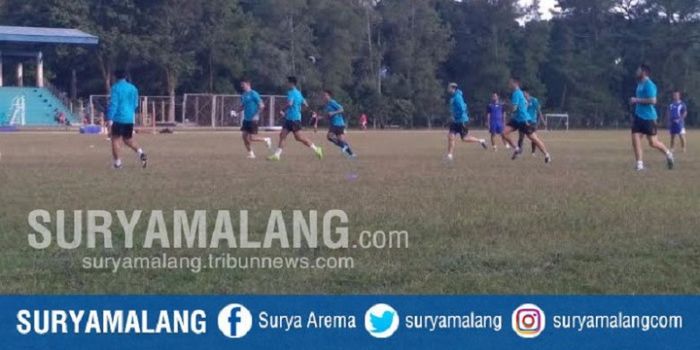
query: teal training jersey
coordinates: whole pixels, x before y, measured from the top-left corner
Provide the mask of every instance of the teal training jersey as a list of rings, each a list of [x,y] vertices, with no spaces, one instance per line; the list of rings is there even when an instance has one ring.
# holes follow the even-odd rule
[[[515,109],[513,116],[513,120],[517,122],[524,123],[528,122],[530,120],[530,116],[528,112],[528,104],[526,99],[522,90],[518,88],[513,93],[511,98],[511,102]]]
[[[302,117],[301,111],[304,100],[303,96],[297,88],[294,88],[288,91],[287,97],[289,105],[286,111],[286,119],[290,121],[301,121]]]
[[[139,94],[137,88],[132,84],[124,79],[120,80],[112,86],[111,91],[110,101],[107,113],[108,119],[114,122],[122,124],[134,124],[136,111],[139,104]]]
[[[254,89],[245,93],[241,97],[241,102],[243,106],[244,114],[244,121],[255,121],[259,120],[260,105],[262,101],[261,96]]]
[[[462,90],[456,90],[450,101],[451,108],[454,122],[459,123],[467,123],[469,120],[468,111],[468,107],[464,99]]]
[[[636,92],[636,97],[640,99],[649,99],[657,97],[657,88],[651,79],[647,78],[638,84]],[[635,109],[635,115],[641,119],[646,120],[657,120],[658,116],[655,106],[650,104],[641,104],[637,103]]]
[[[339,127],[344,127],[345,125],[344,115],[341,113],[332,116],[330,122],[332,126]],[[343,107],[335,100],[330,100],[326,106],[326,111],[327,113],[342,111]]]
[[[534,123],[538,123],[539,117],[540,104],[538,99],[534,97],[531,97],[529,102],[528,109],[528,113],[530,117],[530,121]]]

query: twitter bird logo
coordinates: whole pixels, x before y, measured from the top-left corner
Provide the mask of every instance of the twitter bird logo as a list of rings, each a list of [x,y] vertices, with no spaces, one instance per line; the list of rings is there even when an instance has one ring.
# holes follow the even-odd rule
[[[399,326],[399,317],[397,311],[391,306],[387,304],[377,304],[368,309],[365,315],[365,328],[371,336],[382,339],[390,337],[395,333]]]
[[[385,332],[390,328],[392,324],[394,319],[395,313],[390,311],[386,311],[379,317],[373,314],[370,314],[370,321],[372,325],[373,329],[371,332],[378,333]]]

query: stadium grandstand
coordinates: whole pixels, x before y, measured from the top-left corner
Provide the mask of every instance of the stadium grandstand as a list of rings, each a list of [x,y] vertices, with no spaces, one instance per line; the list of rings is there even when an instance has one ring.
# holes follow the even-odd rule
[[[82,45],[93,46],[98,44],[99,39],[95,36],[76,29],[54,28],[0,26],[0,127],[6,130],[11,130],[26,127],[45,127],[76,124],[80,122],[79,118],[73,113],[62,93],[56,89],[45,79],[44,68],[44,58],[41,47],[48,45]],[[25,65],[35,65],[34,75],[35,79],[34,85],[25,80]],[[7,65],[14,69],[14,79],[5,79],[5,69]]]

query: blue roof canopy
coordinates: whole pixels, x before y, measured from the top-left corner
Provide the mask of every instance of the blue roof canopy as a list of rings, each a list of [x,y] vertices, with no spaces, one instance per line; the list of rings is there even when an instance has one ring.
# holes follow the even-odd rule
[[[30,27],[0,26],[0,42],[31,43],[66,44],[97,45],[99,42],[99,38],[95,36],[76,29],[50,28]]]

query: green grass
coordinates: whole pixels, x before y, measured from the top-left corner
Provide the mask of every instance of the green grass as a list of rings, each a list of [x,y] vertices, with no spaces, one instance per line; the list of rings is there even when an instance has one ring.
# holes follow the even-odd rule
[[[350,133],[350,140],[361,157],[357,162],[348,162],[318,134],[312,137],[326,148],[326,160],[318,162],[310,151],[291,141],[280,163],[262,161],[265,152],[258,146],[259,161],[246,161],[238,133],[199,133],[137,137],[151,157],[151,168],[142,171],[130,154],[122,171],[110,170],[109,147],[102,137],[59,134],[22,134],[0,135],[0,197],[0,294],[44,293],[303,293],[420,293],[453,294],[492,293],[595,294],[700,293],[700,188],[697,175],[700,171],[700,143],[691,142],[688,154],[678,154],[678,169],[668,172],[662,156],[646,149],[648,172],[634,173],[627,131],[542,133],[554,156],[554,164],[545,167],[542,157],[511,161],[505,150],[495,154],[473,145],[459,145],[453,166],[443,163],[445,136],[443,132]],[[27,214],[34,209],[170,210],[177,209],[249,209],[252,232],[263,232],[270,209],[341,210],[348,212],[353,238],[362,230],[408,230],[410,237],[409,249],[341,250],[229,251],[237,255],[352,256],[356,267],[349,270],[207,270],[198,274],[180,270],[123,271],[116,273],[81,269],[81,256],[158,255],[162,250],[86,249],[67,251],[54,247],[39,251],[29,247]],[[195,249],[176,251],[171,254],[198,256],[209,252]],[[346,178],[351,172],[360,175],[354,182]],[[145,233],[145,221],[136,231]]]

